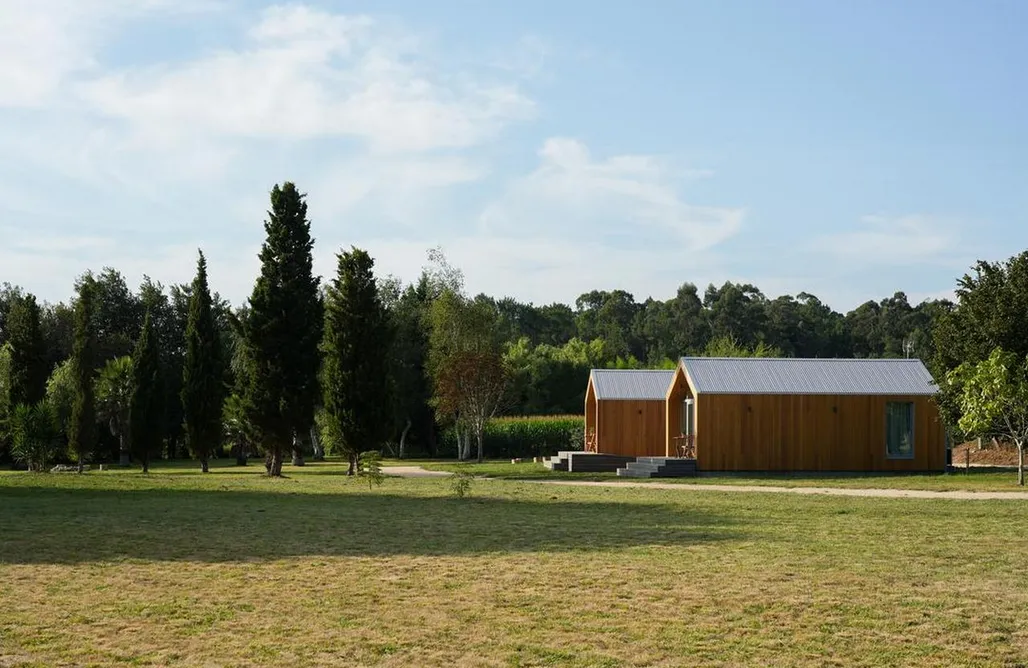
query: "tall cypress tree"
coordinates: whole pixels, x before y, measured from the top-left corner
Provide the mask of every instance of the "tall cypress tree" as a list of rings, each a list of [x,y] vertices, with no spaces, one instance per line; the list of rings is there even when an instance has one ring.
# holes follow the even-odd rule
[[[377,447],[389,426],[387,361],[390,344],[386,313],[381,301],[373,271],[373,260],[364,250],[354,248],[338,255],[338,273],[328,290],[325,306],[325,332],[322,348],[324,356],[323,398],[325,409],[346,449],[350,462],[349,474],[353,474],[358,453]]]
[[[199,459],[204,473],[209,471],[209,458],[218,447],[222,432],[221,423],[223,406],[225,398],[224,369],[220,336],[216,325],[207,275],[207,266],[204,254],[200,251],[197,266],[197,272],[192,284],[185,338],[186,348],[181,398],[184,411],[188,442],[193,455]]]
[[[159,451],[161,430],[161,396],[159,351],[150,311],[148,307],[144,320],[143,328],[132,357],[132,393],[130,403],[130,446],[141,461],[144,474],[148,472],[151,455]]]
[[[75,392],[72,405],[71,420],[69,430],[69,445],[72,452],[76,454],[80,474],[83,470],[85,458],[92,452],[96,437],[96,415],[94,377],[96,338],[93,315],[95,287],[91,276],[86,276],[79,287],[79,297],[75,305],[74,315],[75,319],[72,364]]]
[[[46,383],[49,373],[46,360],[46,345],[41,325],[40,309],[33,295],[29,294],[19,298],[13,303],[7,318],[7,327],[8,339],[12,347],[12,353],[10,373],[10,402],[13,407],[19,404],[34,405],[45,397]]]
[[[265,222],[266,238],[260,253],[261,272],[250,298],[250,311],[243,325],[249,357],[249,370],[245,401],[248,419],[266,454],[266,466],[269,476],[280,476],[283,455],[297,438],[304,442],[309,438],[318,394],[317,373],[320,362],[318,348],[322,326],[322,307],[318,291],[318,280],[313,274],[312,250],[313,245],[304,197],[293,183],[287,182],[280,186],[276,185],[271,192],[271,209]],[[294,456],[294,464],[302,464],[302,457]]]

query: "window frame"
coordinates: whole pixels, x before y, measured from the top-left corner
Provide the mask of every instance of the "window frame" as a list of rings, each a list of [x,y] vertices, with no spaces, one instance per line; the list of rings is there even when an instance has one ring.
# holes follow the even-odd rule
[[[885,404],[885,423],[884,427],[885,435],[885,451],[886,459],[891,460],[914,460],[916,455],[915,440],[916,421],[915,416],[916,409],[915,402],[911,400],[887,400]],[[897,404],[908,406],[909,426],[910,450],[909,454],[895,454],[890,452],[889,441],[889,427],[890,405]]]

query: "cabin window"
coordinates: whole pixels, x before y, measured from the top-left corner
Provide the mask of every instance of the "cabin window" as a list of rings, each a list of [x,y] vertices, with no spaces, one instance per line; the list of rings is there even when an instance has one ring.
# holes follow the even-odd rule
[[[913,435],[913,428],[914,406],[913,402],[886,402],[886,443],[887,457],[895,459],[908,459],[914,457]]]

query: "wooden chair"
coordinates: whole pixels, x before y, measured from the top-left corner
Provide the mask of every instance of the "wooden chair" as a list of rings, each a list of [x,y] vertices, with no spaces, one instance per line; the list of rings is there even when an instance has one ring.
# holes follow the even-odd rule
[[[595,429],[591,429],[586,433],[585,444],[585,451],[594,453],[598,452],[597,445]]]
[[[695,449],[694,436],[681,433],[672,439],[675,443],[678,456],[682,458],[688,458],[695,459]]]

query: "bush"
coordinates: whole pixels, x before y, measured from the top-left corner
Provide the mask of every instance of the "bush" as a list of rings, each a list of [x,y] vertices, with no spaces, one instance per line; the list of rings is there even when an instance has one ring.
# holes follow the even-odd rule
[[[487,425],[484,436],[484,455],[489,458],[506,458],[548,456],[555,455],[558,451],[583,449],[584,417],[573,415],[561,415],[557,416],[540,416],[506,417],[491,420]],[[457,447],[454,429],[450,428],[443,433],[442,439],[443,451],[456,452]]]
[[[47,470],[47,464],[58,456],[60,449],[60,433],[55,410],[48,402],[44,401],[34,405],[19,404],[15,408],[11,419],[13,426],[13,440],[12,455],[16,461],[27,465],[30,471],[43,472]]]

